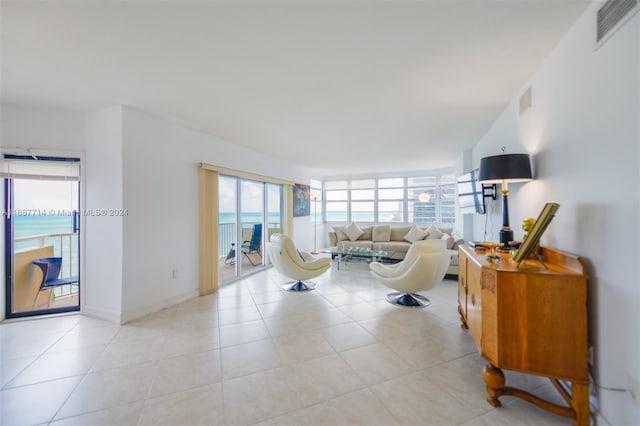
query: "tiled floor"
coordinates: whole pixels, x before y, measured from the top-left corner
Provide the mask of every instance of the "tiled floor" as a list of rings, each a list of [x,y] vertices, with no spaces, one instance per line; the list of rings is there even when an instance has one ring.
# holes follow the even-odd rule
[[[0,324],[1,366],[1,425],[15,425],[249,425],[570,425],[571,421],[550,414],[523,401],[504,397],[504,406],[496,410],[486,403],[481,370],[483,363],[468,332],[460,329],[456,306],[456,282],[446,280],[425,294],[433,304],[425,309],[398,308],[383,301],[388,290],[370,279],[366,264],[350,264],[338,271],[334,267],[316,280],[319,289],[305,293],[288,293],[279,289],[286,279],[271,269],[224,288],[215,295],[194,299],[123,326],[119,326],[79,315]],[[549,397],[556,392],[544,379],[507,373],[507,382]]]

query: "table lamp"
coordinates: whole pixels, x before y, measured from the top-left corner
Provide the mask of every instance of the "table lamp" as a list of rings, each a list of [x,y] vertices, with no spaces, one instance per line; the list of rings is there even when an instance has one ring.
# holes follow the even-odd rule
[[[503,243],[506,248],[513,239],[513,232],[509,226],[508,197],[509,192],[508,183],[532,181],[532,176],[529,157],[529,154],[505,154],[505,147],[502,147],[503,154],[494,156],[485,157],[481,159],[478,182],[491,184],[496,183],[501,183],[502,203],[502,228],[500,231],[500,243]]]

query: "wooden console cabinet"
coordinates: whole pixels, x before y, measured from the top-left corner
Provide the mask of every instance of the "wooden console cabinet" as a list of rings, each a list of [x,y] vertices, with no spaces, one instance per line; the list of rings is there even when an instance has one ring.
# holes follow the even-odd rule
[[[468,328],[480,353],[489,363],[483,370],[483,377],[487,386],[488,402],[496,407],[501,405],[499,397],[505,395],[519,397],[556,414],[573,419],[573,425],[590,425],[587,326],[587,294],[586,277],[582,263],[577,256],[543,247],[541,253],[543,261],[528,260],[519,266],[512,262],[507,253],[502,254],[498,263],[486,261],[487,250],[477,250],[466,245],[459,248],[459,265],[458,306],[463,328]],[[523,390],[506,386],[502,369],[548,377],[568,404],[564,406],[551,403]],[[561,382],[569,384],[569,392]]]

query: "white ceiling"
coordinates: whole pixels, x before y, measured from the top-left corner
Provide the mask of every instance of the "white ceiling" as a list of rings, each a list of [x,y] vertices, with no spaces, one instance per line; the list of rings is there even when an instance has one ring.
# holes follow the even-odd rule
[[[3,102],[86,111],[124,103],[176,119],[228,140],[329,175],[433,169],[452,165],[462,150],[471,148],[486,131],[588,5],[587,1],[410,1],[192,2],[180,1],[144,2],[1,2],[1,94]]]

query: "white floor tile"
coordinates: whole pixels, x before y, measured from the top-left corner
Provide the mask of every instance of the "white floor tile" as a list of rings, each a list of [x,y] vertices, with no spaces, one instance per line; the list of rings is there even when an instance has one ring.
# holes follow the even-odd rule
[[[154,372],[154,363],[147,363],[110,370],[91,373],[85,376],[66,402],[56,417],[56,420],[63,418],[127,404],[147,399]]]
[[[119,326],[111,324],[107,326],[103,324],[99,326],[94,323],[95,326],[90,327],[85,323],[81,322],[78,326],[66,334],[53,345],[49,348],[47,352],[65,351],[78,349],[88,347],[94,347],[100,345],[106,345],[111,342],[119,331]]]
[[[249,425],[292,411],[297,408],[292,401],[292,395],[287,384],[288,374],[282,370],[274,369],[224,381],[224,401],[227,423],[231,425]]]
[[[283,364],[292,364],[312,359],[321,357],[335,353],[334,349],[320,332],[309,331],[301,334],[273,338],[273,342]]]
[[[337,425],[384,426],[391,426],[400,425],[377,397],[368,390],[360,390],[321,403],[277,418],[271,421],[273,425],[305,425],[314,426]]]
[[[322,425],[511,425],[570,424],[569,420],[553,415],[514,397],[502,397],[503,407],[496,409],[488,405],[481,371],[484,364],[468,331],[459,328],[456,281],[445,281],[426,293],[432,305],[424,309],[409,309],[390,305],[384,298],[390,290],[370,278],[366,264],[354,264],[334,268],[316,279],[318,289],[303,293],[282,291],[281,285],[289,279],[270,269],[219,289],[218,293],[182,302],[122,326],[79,315],[37,319],[0,324],[0,416],[3,425],[154,425]],[[506,371],[507,384],[557,400],[554,389],[543,378]]]
[[[69,417],[50,423],[50,426],[110,426],[114,425],[121,426],[137,426],[144,404],[145,403],[141,401],[136,403],[111,408],[77,416]]]
[[[372,385],[401,376],[408,373],[413,370],[413,367],[394,352],[388,347],[381,343],[374,343],[374,344],[356,348],[346,351],[340,353],[341,356],[367,385]]]
[[[485,410],[478,408],[455,396],[442,391],[442,389],[422,375],[418,374],[408,374],[408,375],[373,386],[372,391],[401,424],[412,425],[451,425],[458,424],[482,414],[492,407],[488,406]]]
[[[83,348],[70,351],[55,352],[43,354],[5,386],[7,388],[28,385],[67,377],[83,375],[88,372],[105,348],[105,346]]]
[[[352,370],[348,364],[338,355],[330,355],[328,356],[281,368],[280,371],[286,371],[287,383],[291,393],[291,398],[297,407],[303,407],[315,404],[364,388],[365,384]]]
[[[250,374],[276,367],[283,365],[278,349],[275,344],[271,339],[263,339],[265,340],[256,341],[221,349],[223,376],[225,380]]]
[[[156,360],[161,358],[166,344],[166,336],[155,336],[153,337],[147,337],[114,342],[107,346],[101,354],[93,366],[91,371],[98,371],[111,369]]]
[[[191,354],[161,360],[156,363],[153,382],[149,396],[154,397],[176,392],[178,392],[219,382],[222,380],[221,365],[221,357],[219,349],[210,351]]]
[[[321,330],[323,336],[337,352],[339,352],[371,344],[376,343],[376,339],[360,325],[354,322],[350,322],[329,327]]]
[[[33,362],[37,357],[33,356],[31,357],[15,358],[4,360],[0,363],[0,390],[23,370]]]
[[[0,392],[0,405],[1,409],[0,418],[0,424],[8,426],[33,425],[50,422],[81,379],[81,377],[72,377],[63,379],[9,389]]]
[[[220,339],[221,347],[227,347],[246,343],[259,340],[267,339],[271,337],[267,328],[262,320],[253,321],[230,325],[220,327]]]
[[[224,411],[222,385],[219,383],[147,400],[143,409],[138,426],[157,425],[175,426],[180,425],[190,426],[223,424]]]

